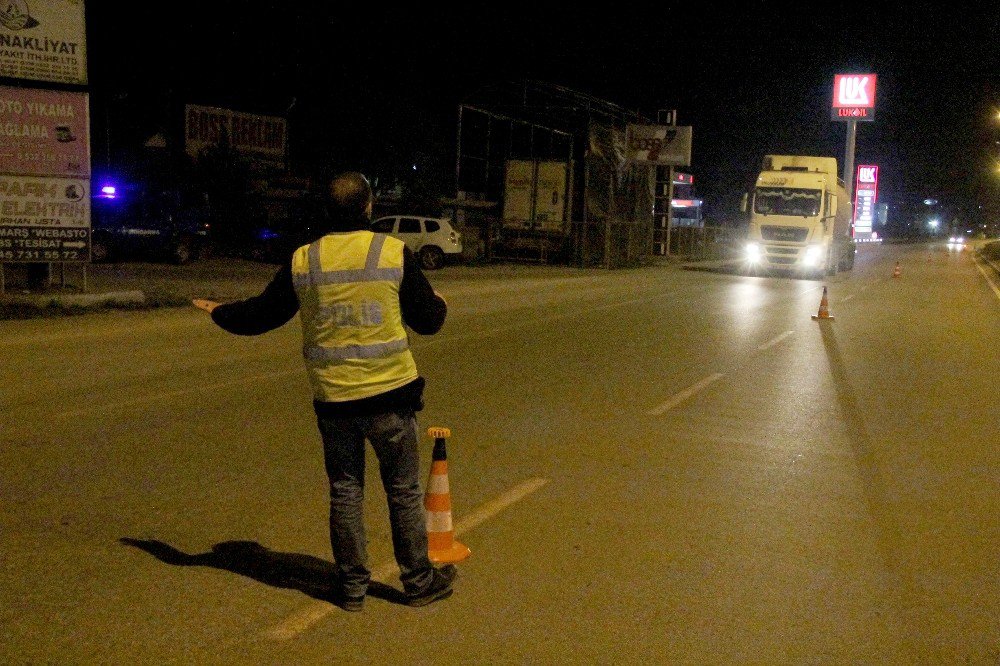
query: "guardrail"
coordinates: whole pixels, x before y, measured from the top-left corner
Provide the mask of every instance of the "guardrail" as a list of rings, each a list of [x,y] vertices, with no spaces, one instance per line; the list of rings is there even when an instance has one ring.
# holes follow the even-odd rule
[[[990,242],[977,251],[977,255],[1000,276],[1000,242]]]

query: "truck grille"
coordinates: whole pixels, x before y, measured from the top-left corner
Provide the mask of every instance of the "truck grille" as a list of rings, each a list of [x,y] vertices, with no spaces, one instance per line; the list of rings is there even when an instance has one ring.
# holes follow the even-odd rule
[[[809,232],[809,228],[795,227],[789,227],[769,225],[765,225],[761,227],[761,235],[764,240],[773,241],[796,242],[804,242],[808,236]]]
[[[790,247],[766,245],[764,248],[767,263],[773,265],[790,266],[796,264],[798,260],[801,247]]]

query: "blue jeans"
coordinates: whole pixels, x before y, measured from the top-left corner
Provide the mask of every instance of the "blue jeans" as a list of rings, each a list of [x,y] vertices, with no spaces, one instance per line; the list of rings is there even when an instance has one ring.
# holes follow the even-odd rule
[[[433,569],[428,557],[426,518],[419,478],[416,421],[412,410],[353,417],[318,417],[318,425],[323,439],[325,464],[330,483],[330,531],[333,554],[340,577],[339,583],[344,594],[352,597],[365,595],[371,574],[367,566],[367,545],[363,516],[363,495],[365,475],[365,440],[370,441],[379,462],[381,479],[388,503],[394,554],[401,573],[400,578],[406,594],[420,593],[430,585]]]

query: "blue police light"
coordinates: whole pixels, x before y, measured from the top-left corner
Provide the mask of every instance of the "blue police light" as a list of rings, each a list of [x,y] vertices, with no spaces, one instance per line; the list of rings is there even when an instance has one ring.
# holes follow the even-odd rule
[[[111,199],[116,198],[117,194],[117,187],[109,185],[101,186],[101,197]]]

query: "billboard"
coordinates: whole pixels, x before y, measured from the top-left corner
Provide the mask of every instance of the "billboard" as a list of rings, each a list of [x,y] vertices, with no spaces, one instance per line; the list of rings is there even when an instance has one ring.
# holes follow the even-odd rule
[[[66,84],[87,85],[87,63],[84,6],[83,0],[1,0],[0,5],[0,76]]]
[[[855,190],[855,201],[854,234],[865,234],[871,232],[876,213],[875,206],[877,198],[878,166],[872,165],[858,165]]]
[[[0,175],[0,262],[89,262],[90,230],[90,183],[85,179],[52,178]]]
[[[196,159],[204,149],[226,143],[237,153],[262,166],[284,167],[286,146],[286,120],[280,117],[259,115],[212,107],[186,105],[185,110],[185,151]]]
[[[692,126],[682,126],[640,125],[628,124],[626,132],[626,159],[632,163],[671,166],[689,166],[691,161],[692,143]]]
[[[876,74],[837,74],[834,78],[834,82],[831,113],[832,119],[840,121],[873,121],[875,112],[875,98],[877,79]]]
[[[22,88],[0,87],[0,169],[7,173],[77,177],[90,175],[89,114],[88,94],[84,93],[64,92]]]

